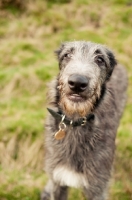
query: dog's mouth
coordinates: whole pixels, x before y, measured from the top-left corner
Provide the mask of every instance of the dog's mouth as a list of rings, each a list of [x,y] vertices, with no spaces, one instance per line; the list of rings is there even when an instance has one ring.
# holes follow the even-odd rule
[[[85,100],[85,98],[79,94],[75,94],[77,93],[68,95],[68,98],[69,100],[77,103],[77,102],[81,102]]]

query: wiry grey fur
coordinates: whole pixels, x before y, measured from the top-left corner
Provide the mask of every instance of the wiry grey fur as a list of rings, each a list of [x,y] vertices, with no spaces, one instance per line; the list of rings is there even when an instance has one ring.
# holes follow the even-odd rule
[[[60,72],[56,80],[52,82],[49,92],[49,100],[53,110],[57,111],[61,110],[66,117],[74,121],[81,117],[86,115],[91,112],[95,115],[95,119],[87,122],[85,126],[81,126],[75,127],[67,126],[65,130],[66,136],[61,140],[55,140],[54,135],[59,129],[59,121],[49,114],[47,125],[47,129],[45,141],[46,152],[45,165],[45,169],[50,179],[41,196],[41,200],[66,200],[67,196],[68,186],[82,187],[87,199],[92,200],[105,200],[107,197],[107,188],[111,173],[115,147],[115,140],[117,129],[119,124],[119,120],[122,114],[126,99],[127,77],[125,69],[117,63],[113,54],[109,49],[102,45],[89,42],[79,41],[69,42],[63,44],[56,52],[59,62]],[[68,86],[68,78],[73,74],[77,74],[85,76],[89,80],[87,89],[79,94],[82,98],[82,100],[76,100],[76,98],[70,99],[73,93]],[[59,172],[55,170],[59,168]],[[68,173],[64,170],[68,169]],[[64,182],[67,180],[68,184]]]

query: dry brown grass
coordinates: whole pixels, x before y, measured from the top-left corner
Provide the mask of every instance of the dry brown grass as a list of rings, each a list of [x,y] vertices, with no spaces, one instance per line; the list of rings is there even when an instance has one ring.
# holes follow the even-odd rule
[[[5,8],[9,6],[14,6],[19,9],[24,9],[26,2],[25,0],[20,1],[22,0],[0,0],[0,8]]]

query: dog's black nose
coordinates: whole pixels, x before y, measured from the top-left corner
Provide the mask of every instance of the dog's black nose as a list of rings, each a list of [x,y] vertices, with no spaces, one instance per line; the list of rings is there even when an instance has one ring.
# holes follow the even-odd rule
[[[74,74],[70,76],[68,80],[68,83],[71,90],[75,92],[82,92],[86,90],[88,84],[88,80],[87,77],[86,77],[82,75],[76,74]]]

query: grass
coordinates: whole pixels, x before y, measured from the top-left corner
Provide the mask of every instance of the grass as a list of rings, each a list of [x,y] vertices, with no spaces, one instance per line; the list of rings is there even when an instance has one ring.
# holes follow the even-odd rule
[[[131,145],[132,141],[132,120],[132,68],[131,70],[132,56],[131,46],[132,38],[131,30],[132,24],[132,5],[130,0],[110,0],[106,1],[78,0],[49,1],[37,0],[32,3],[32,0],[25,2],[22,8],[16,3],[11,4],[11,2],[0,8],[0,102],[0,194],[0,200],[35,200],[39,199],[40,193],[47,180],[46,174],[42,171],[43,167],[43,159],[44,123],[46,115],[46,99],[47,83],[57,74],[58,70],[56,59],[53,52],[59,46],[61,42],[69,40],[90,40],[96,42],[105,44],[113,49],[119,62],[123,64],[128,71],[129,80],[128,95],[128,99],[124,114],[121,121],[116,142],[117,146],[116,156],[115,160],[113,178],[111,185],[109,200],[113,199],[118,200],[132,200],[132,149]],[[70,189],[69,200],[78,199],[85,200],[80,190]]]

